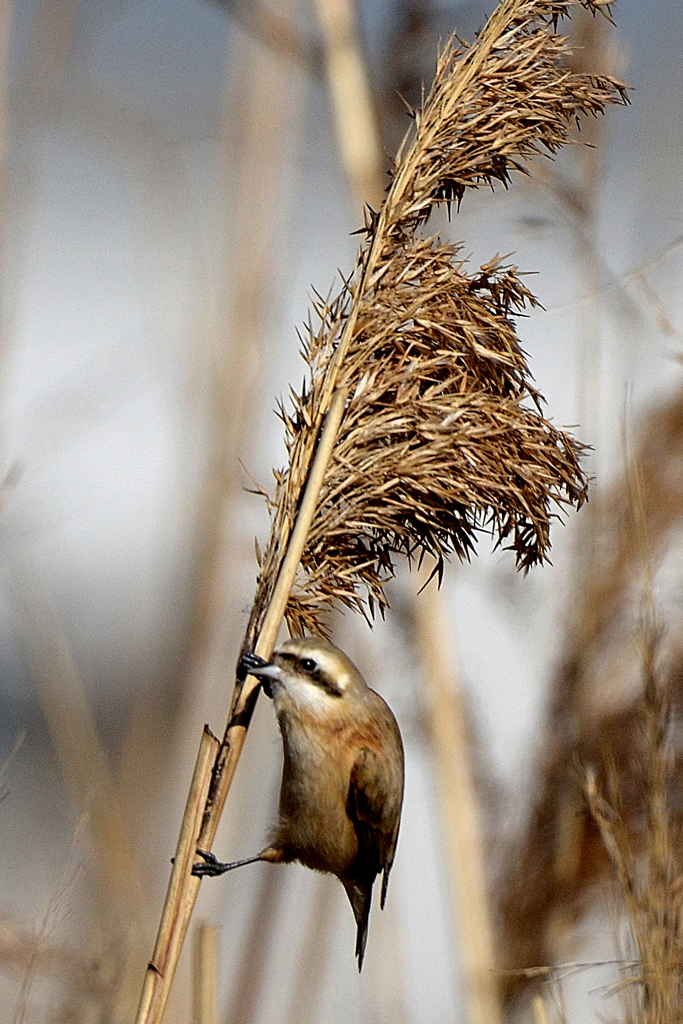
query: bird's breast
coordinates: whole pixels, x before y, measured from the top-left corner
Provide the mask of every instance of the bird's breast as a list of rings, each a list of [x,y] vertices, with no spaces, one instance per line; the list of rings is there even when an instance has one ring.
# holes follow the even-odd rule
[[[325,728],[316,722],[306,722],[294,716],[282,716],[280,720],[284,750],[284,760],[279,809],[279,820],[275,841],[307,866],[341,875],[345,874],[358,854],[358,838],[346,810],[350,774],[356,747],[328,723]]]

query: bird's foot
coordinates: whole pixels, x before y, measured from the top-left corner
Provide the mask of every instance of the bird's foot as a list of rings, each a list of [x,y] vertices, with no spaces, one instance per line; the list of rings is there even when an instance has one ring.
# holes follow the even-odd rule
[[[243,682],[252,669],[264,668],[269,662],[252,652],[244,652],[240,658],[237,666],[237,670],[236,674],[239,681]]]
[[[220,875],[230,868],[230,865],[220,862],[212,852],[199,849],[196,850],[197,854],[204,859],[194,864],[192,870],[192,875],[200,877],[208,876],[212,877]]]
[[[203,862],[198,862],[193,865],[191,874],[198,877],[215,877],[233,869],[247,864],[254,863],[262,859],[260,854],[256,856],[233,862],[220,862],[212,852],[199,849],[196,850],[197,854],[203,858]]]
[[[264,659],[252,652],[244,652],[240,659],[237,668],[237,677],[240,682],[244,681],[247,675],[256,670],[266,667],[269,663]],[[261,678],[261,685],[264,692],[268,698],[272,699],[273,695],[270,681],[266,678]]]

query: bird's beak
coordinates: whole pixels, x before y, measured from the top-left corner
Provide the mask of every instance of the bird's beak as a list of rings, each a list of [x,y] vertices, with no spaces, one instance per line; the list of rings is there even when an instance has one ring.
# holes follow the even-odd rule
[[[272,681],[278,682],[281,677],[281,671],[280,667],[273,663],[267,663],[262,666],[250,670],[249,674],[253,675],[260,679],[263,691],[268,698],[272,700],[273,696]]]
[[[281,676],[281,670],[279,666],[274,663],[266,663],[265,665],[250,669],[249,668],[248,674],[254,675],[258,678],[279,679]]]

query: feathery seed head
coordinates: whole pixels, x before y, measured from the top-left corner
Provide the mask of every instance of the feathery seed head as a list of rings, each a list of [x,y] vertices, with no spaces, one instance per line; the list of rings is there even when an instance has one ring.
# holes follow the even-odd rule
[[[500,545],[511,547],[523,571],[548,557],[551,521],[564,506],[582,505],[588,485],[579,463],[582,446],[542,416],[542,404],[517,336],[517,319],[537,303],[515,267],[504,265],[497,256],[474,272],[464,263],[458,247],[417,233],[438,204],[459,204],[469,188],[508,182],[529,157],[556,152],[583,115],[601,114],[607,104],[627,102],[624,84],[610,77],[572,72],[567,65],[568,41],[554,32],[558,20],[577,4],[594,13],[610,13],[605,0],[502,0],[473,46],[457,48],[451,40],[440,54],[433,85],[396,160],[385,202],[379,213],[369,212],[355,271],[334,298],[314,302],[319,327],[310,326],[303,348],[310,376],[284,420],[290,466],[276,477],[271,539],[264,556],[247,640],[257,635],[294,522],[324,414],[336,387],[345,387],[350,396],[286,614],[291,633],[324,633],[323,610],[336,602],[371,616],[387,606],[383,586],[392,575],[395,555],[433,556],[439,575],[449,554],[468,559],[480,530],[490,531]]]

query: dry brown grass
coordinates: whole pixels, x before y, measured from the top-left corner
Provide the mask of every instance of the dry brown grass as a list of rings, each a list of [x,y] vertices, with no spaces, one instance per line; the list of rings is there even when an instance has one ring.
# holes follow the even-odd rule
[[[621,815],[635,838],[642,837],[643,796],[631,769],[634,751],[642,748],[642,713],[637,702],[643,689],[638,674],[639,597],[649,564],[657,565],[674,542],[682,523],[681,460],[683,449],[683,395],[679,390],[665,403],[651,412],[642,426],[629,469],[609,490],[591,501],[593,556],[579,580],[565,650],[552,685],[547,721],[536,763],[537,795],[529,818],[516,840],[499,883],[502,936],[505,966],[514,970],[552,963],[555,937],[577,919],[596,879],[608,871],[608,859],[595,822],[583,814],[582,766],[600,763],[608,749],[614,773],[622,780]],[[672,618],[666,640],[667,658],[661,669],[668,698],[678,715],[683,707],[683,623]],[[507,978],[508,996],[518,993],[531,980],[515,973]],[[636,509],[631,478],[635,472],[638,481]]]
[[[601,1019],[617,1019],[624,1024],[675,1024],[683,1016],[683,819],[678,791],[681,766],[681,698],[679,665],[668,664],[664,634],[650,597],[651,581],[646,579],[644,606],[637,631],[640,641],[641,696],[611,720],[591,723],[593,731],[574,738],[574,770],[570,781],[565,761],[564,802],[574,809],[578,826],[572,830],[576,876],[563,879],[557,872],[557,848],[549,858],[549,837],[542,834],[543,825],[535,818],[536,840],[533,853],[546,852],[544,867],[530,859],[518,863],[517,871],[524,875],[527,899],[523,898],[520,885],[509,891],[506,899],[508,948],[528,957],[526,968],[510,971],[506,976],[509,994],[543,982],[557,998],[562,977],[592,965],[586,963],[531,967],[532,956],[551,965],[553,948],[549,940],[549,922],[562,911],[565,926],[582,911],[604,906],[597,883],[608,881],[618,960],[610,961],[622,977],[603,994],[620,997],[621,1012],[601,1015]],[[557,816],[543,823],[557,841],[560,822]],[[567,789],[575,784],[578,799],[567,801]],[[534,1010],[542,997],[532,996]],[[514,925],[523,934],[511,936]]]
[[[625,993],[625,1024],[674,1024],[683,1015],[683,859],[681,855],[681,822],[676,800],[677,780],[674,749],[671,739],[672,715],[657,662],[659,641],[656,630],[651,630],[645,644],[645,695],[640,711],[641,737],[626,779],[608,762],[603,793],[593,771],[587,774],[586,795],[590,811],[598,827],[616,880],[615,897],[625,919],[623,983],[619,986]]]

